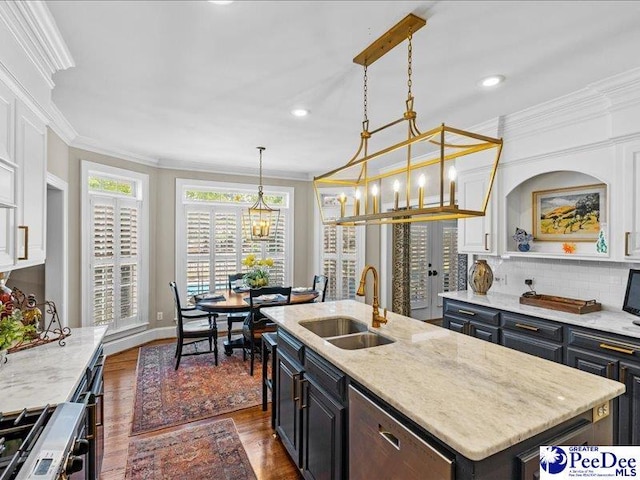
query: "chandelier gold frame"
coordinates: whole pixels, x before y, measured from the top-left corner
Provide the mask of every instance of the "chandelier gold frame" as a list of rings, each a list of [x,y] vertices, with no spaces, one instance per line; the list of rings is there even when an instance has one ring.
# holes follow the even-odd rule
[[[252,241],[276,241],[279,224],[280,210],[267,205],[264,199],[262,175],[262,155],[265,147],[260,146],[256,147],[259,151],[259,181],[257,201],[245,211],[243,220],[245,231],[248,237]]]
[[[418,222],[484,216],[495,178],[503,144],[502,138],[495,138],[447,126],[443,124],[423,133],[416,126],[417,113],[413,110],[414,98],[411,91],[412,81],[412,34],[427,24],[423,18],[410,14],[402,20],[355,57],[353,62],[364,66],[364,118],[359,147],[355,155],[343,166],[314,178],[314,186],[323,224],[354,225]],[[367,115],[367,67],[406,39],[408,40],[408,93],[405,112],[402,117],[376,129],[370,131]],[[492,152],[483,200],[475,208],[459,207],[456,196],[456,168],[466,166],[474,155],[481,152]],[[404,122],[408,125],[405,139],[389,146],[370,153],[369,142],[373,135]],[[429,168],[437,173],[435,184],[439,189],[432,188],[425,199],[424,175],[417,189],[412,187],[418,174]],[[382,184],[394,178],[392,208],[382,212]],[[487,153],[480,155],[481,162],[470,167],[474,169],[487,165]],[[402,149],[407,153],[400,162],[394,153]],[[414,150],[418,147],[425,149],[426,153],[416,155]],[[400,192],[400,180],[405,184],[404,192]],[[391,192],[388,187],[384,193],[388,196]],[[338,204],[340,214],[326,212],[336,212]]]

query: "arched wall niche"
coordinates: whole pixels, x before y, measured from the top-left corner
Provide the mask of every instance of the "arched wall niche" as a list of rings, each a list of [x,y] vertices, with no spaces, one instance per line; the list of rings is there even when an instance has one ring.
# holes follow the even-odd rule
[[[600,212],[600,225],[608,240],[608,220],[610,213],[610,193],[609,182],[605,179],[579,171],[559,169],[534,175],[511,188],[505,196],[506,228],[504,243],[506,254],[511,254],[527,256],[559,256],[589,258],[608,258],[610,253],[599,253],[596,249],[596,240],[577,241],[568,236],[566,240],[556,241],[542,241],[538,239],[533,240],[530,251],[525,253],[518,251],[516,241],[511,237],[515,234],[516,228],[521,228],[532,234],[534,230],[533,226],[534,218],[534,192],[595,185],[604,185],[606,189],[604,212]],[[575,252],[570,254],[564,251],[563,246],[565,242],[575,245]]]

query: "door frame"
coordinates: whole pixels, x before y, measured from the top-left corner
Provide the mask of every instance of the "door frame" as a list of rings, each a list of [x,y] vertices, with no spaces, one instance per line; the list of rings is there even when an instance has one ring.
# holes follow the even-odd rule
[[[46,194],[47,200],[46,233],[45,294],[45,298],[55,301],[61,327],[68,326],[67,310],[68,304],[68,183],[55,175],[47,173],[46,179],[47,189]],[[56,192],[52,196],[49,192]]]

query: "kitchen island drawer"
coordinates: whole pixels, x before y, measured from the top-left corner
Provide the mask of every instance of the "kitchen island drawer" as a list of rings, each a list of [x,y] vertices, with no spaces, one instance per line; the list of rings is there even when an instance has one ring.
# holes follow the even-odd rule
[[[503,328],[521,333],[558,342],[563,342],[563,325],[554,322],[519,314],[507,312],[502,312]]]
[[[481,321],[496,326],[500,326],[500,311],[463,302],[454,301],[449,299],[445,299],[444,306],[444,314],[453,315],[460,318],[464,318],[470,320]]]
[[[277,334],[277,343],[279,351],[287,353],[291,358],[296,360],[302,364],[304,361],[304,346],[301,342],[285,331],[278,327]]]
[[[304,365],[306,378],[311,378],[328,393],[334,396],[342,402],[346,401],[346,375],[341,371],[310,349],[306,349]]]

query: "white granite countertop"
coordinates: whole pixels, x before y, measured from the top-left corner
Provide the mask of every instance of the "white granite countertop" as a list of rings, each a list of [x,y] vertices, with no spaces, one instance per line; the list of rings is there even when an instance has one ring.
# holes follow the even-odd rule
[[[544,431],[623,393],[625,389],[623,384],[458,333],[389,312],[388,323],[376,330],[381,334],[394,339],[395,343],[358,350],[345,350],[338,348],[299,325],[299,321],[336,316],[352,317],[371,325],[371,307],[355,301],[342,301],[264,308],[263,313],[383,400],[410,418],[441,441],[471,460],[480,460]]]
[[[80,382],[85,370],[106,333],[107,327],[73,328],[70,336],[65,339],[66,345],[62,346],[55,342],[14,353],[8,355],[8,361],[0,370],[0,412],[5,414],[17,412],[27,408],[43,407],[48,404],[55,405],[70,400]]]
[[[470,291],[440,293],[440,296],[454,300],[462,301],[478,305],[551,320],[563,323],[602,331],[636,338],[640,339],[640,326],[632,324],[633,320],[640,320],[640,318],[623,311],[613,311],[603,310],[596,312],[584,314],[577,314],[520,304],[519,296],[506,294],[489,292],[485,295],[478,295]]]

